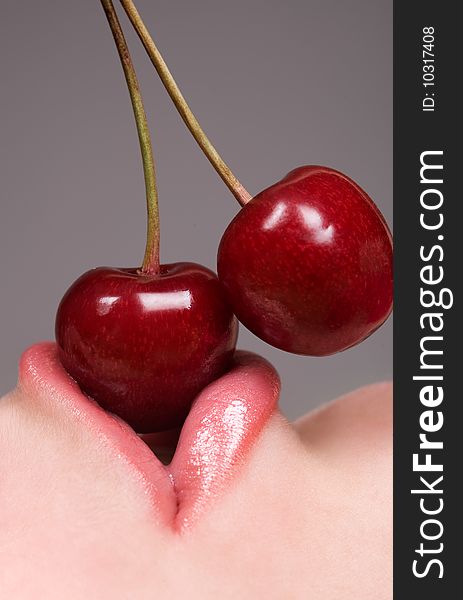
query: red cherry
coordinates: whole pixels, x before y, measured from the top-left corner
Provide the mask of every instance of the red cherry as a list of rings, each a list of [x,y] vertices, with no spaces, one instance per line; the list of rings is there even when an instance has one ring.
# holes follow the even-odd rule
[[[385,321],[392,309],[392,238],[384,218],[367,194],[352,180],[333,169],[317,166],[304,166],[292,171],[279,182],[263,191],[243,207],[225,231],[218,252],[218,273],[237,317],[250,330],[265,341],[281,349],[298,354],[321,356],[344,350],[364,340]]]
[[[137,269],[121,269],[101,267],[87,272],[72,284],[60,303],[56,318],[56,337],[62,364],[83,390],[102,406],[125,420],[137,431],[142,433],[166,430],[180,425],[187,415],[193,399],[202,389],[226,370],[233,355],[237,336],[237,323],[226,299],[222,286],[213,272],[200,265],[189,263],[162,264],[159,275],[140,274]]]

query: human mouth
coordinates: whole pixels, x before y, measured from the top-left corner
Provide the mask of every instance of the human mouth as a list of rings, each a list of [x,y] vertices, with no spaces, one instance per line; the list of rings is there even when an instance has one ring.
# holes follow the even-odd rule
[[[32,413],[39,411],[57,426],[84,428],[99,450],[109,459],[112,468],[123,469],[127,472],[129,484],[138,487],[151,505],[154,518],[157,522],[178,533],[187,532],[226,490],[245,465],[253,445],[276,408],[280,387],[278,375],[267,361],[250,353],[238,352],[230,371],[207,387],[198,395],[182,428],[177,442],[175,433],[153,438],[138,435],[125,422],[105,411],[85,395],[62,367],[57,357],[56,344],[42,343],[33,346],[25,352],[20,362],[19,387],[28,399]],[[171,462],[165,465],[150,448],[163,446],[165,454],[174,454]]]

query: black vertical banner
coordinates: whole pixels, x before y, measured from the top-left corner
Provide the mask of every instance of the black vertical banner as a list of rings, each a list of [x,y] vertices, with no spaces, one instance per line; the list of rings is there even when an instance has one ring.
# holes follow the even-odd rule
[[[457,15],[457,3],[445,2],[397,0],[394,5],[394,221],[395,253],[394,450],[394,599],[441,599],[463,597],[459,584],[463,577],[462,520],[463,508],[463,397],[460,381],[463,376],[461,289],[463,250],[463,195],[458,182],[463,175],[462,152],[463,119],[458,105],[463,102],[458,96],[461,87],[462,25]]]

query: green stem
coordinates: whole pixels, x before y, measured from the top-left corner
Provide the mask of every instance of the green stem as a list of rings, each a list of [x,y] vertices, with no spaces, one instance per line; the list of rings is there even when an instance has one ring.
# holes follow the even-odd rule
[[[119,0],[136,31],[148,54],[166,89],[183,120],[198,144],[216,171],[241,205],[244,206],[252,197],[240,183],[218,153],[202,129],[198,121],[190,109],[145,25],[132,0]]]
[[[160,234],[158,200],[155,170],[152,150],[151,139],[138,80],[120,23],[111,0],[101,0],[102,5],[114,38],[121,62],[129,91],[136,123],[142,157],[146,192],[147,214],[147,238],[144,258],[140,271],[145,274],[158,275],[160,271],[160,261],[159,256]]]

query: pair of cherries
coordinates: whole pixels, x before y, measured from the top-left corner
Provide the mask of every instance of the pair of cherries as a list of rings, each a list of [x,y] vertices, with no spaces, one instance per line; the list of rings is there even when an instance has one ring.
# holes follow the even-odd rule
[[[182,424],[196,395],[229,367],[235,348],[239,321],[265,342],[291,353],[313,356],[325,356],[344,350],[364,340],[386,320],[392,309],[392,239],[385,220],[369,196],[353,181],[339,172],[326,167],[306,166],[297,169],[244,204],[223,235],[218,251],[217,265],[218,277],[204,266],[185,262],[160,265],[153,273],[134,268],[96,268],[84,274],[68,289],[59,306],[56,318],[56,337],[62,364],[84,391],[102,406],[125,420],[139,433],[167,430]]]

